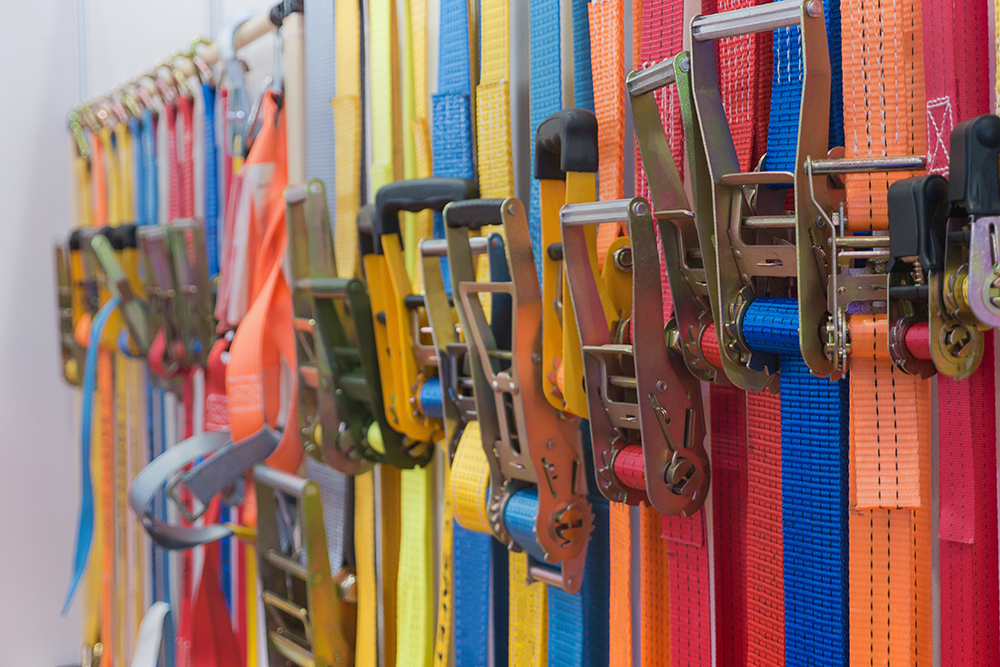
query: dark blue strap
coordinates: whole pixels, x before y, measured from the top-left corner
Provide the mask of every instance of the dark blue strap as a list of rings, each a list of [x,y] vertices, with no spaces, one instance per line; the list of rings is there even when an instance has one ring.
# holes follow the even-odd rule
[[[135,213],[135,223],[143,226],[147,207],[145,201],[146,193],[144,171],[145,166],[144,149],[142,138],[142,124],[138,118],[131,117],[128,122],[133,162],[133,192],[134,198],[133,202]]]
[[[786,665],[848,665],[848,380],[834,382],[812,375],[799,352],[798,300],[760,298],[750,304],[744,317],[743,334],[749,346],[756,350],[780,354],[782,493]]]

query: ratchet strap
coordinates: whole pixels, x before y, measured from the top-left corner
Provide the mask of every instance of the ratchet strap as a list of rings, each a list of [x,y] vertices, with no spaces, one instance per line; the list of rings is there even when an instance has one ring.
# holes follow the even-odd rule
[[[797,303],[795,299],[759,298],[750,304],[743,319],[743,336],[753,350],[780,355],[782,501],[784,576],[785,653],[787,664],[847,664],[848,573],[847,568],[847,410],[848,390],[846,381],[834,382],[811,375],[799,352]]]
[[[759,299],[751,304],[744,319],[743,332],[751,349],[780,354],[781,501],[781,530],[767,530],[760,538],[782,541],[783,606],[759,603],[768,597],[751,595],[750,621],[750,655],[779,656],[782,647],[787,664],[806,664],[819,657],[831,664],[846,664],[848,653],[847,421],[847,380],[836,383],[813,376],[802,360],[797,343],[798,320],[795,299]],[[773,32],[773,68],[765,170],[789,171],[795,167],[803,74],[801,28],[793,26]],[[840,33],[840,2],[823,2],[831,71],[828,146],[844,144]],[[769,551],[766,541],[759,552],[754,541],[749,562],[755,575],[764,575],[769,569],[757,559]],[[775,499],[777,488],[768,488],[766,476],[753,492]],[[770,433],[766,423],[750,428],[755,438]],[[756,577],[750,581],[765,584],[767,592],[776,592],[769,580]],[[784,639],[775,630],[775,620],[784,619]],[[829,424],[821,431],[809,426],[816,423]],[[758,470],[766,475],[766,468],[754,466],[754,481]]]
[[[498,665],[507,664],[508,646],[506,630],[507,604],[506,596],[507,556],[502,546],[494,540],[483,514],[488,493],[489,469],[479,434],[479,424],[473,420],[463,430],[454,458],[445,472],[446,485],[442,535],[435,666],[487,664],[492,660]],[[475,77],[475,44],[469,37],[476,34],[474,14],[470,12],[470,0],[442,0],[440,8],[437,91],[432,98],[433,176],[475,179],[476,169],[473,154],[476,131],[473,114],[472,83]],[[444,224],[442,214],[434,214],[434,237],[444,238]],[[451,282],[446,258],[441,260],[444,288],[450,290]],[[492,655],[490,648],[490,626],[493,630]]]
[[[849,570],[850,574],[850,660],[852,664],[920,665],[932,662],[931,584],[930,383],[898,370],[889,358],[887,321],[884,315],[849,315],[851,341]],[[926,152],[923,79],[924,64],[920,29],[921,4],[902,0],[887,4],[858,1],[844,3],[844,120],[849,138],[846,157],[897,156]],[[887,229],[887,186],[902,176],[879,174],[857,174],[846,176],[848,225],[853,230],[865,232]]]
[[[712,630],[711,625],[709,575],[709,556],[704,513],[698,512],[689,517],[661,515],[662,535],[644,527],[640,529],[640,547],[644,561],[658,552],[666,551],[668,567],[644,566],[640,572],[642,589],[652,594],[669,592],[669,615],[656,615],[643,603],[640,623],[640,648],[642,664],[711,665]],[[640,68],[670,58],[682,49],[683,2],[644,2],[638,60]],[[735,417],[738,406],[724,404],[736,402],[735,390],[712,388],[713,461],[725,468],[731,464],[726,456],[738,456],[737,432],[731,429],[730,416]],[[655,93],[668,140],[676,155],[683,155],[683,134],[676,86],[668,86]],[[740,503],[736,488],[727,484],[732,477],[725,475],[715,480],[715,497],[723,501],[717,508],[716,527],[721,528],[731,517],[729,502]],[[727,584],[740,578],[739,562],[731,562],[717,572],[717,618],[726,617],[725,604],[732,599]],[[663,253],[660,247],[660,261],[664,324],[673,316],[673,306]],[[642,168],[637,171],[637,194],[649,197],[649,182]],[[729,539],[738,539],[738,532],[720,530],[719,548],[727,546]],[[741,622],[736,618],[725,630],[726,635],[739,637]],[[655,648],[661,636],[670,636],[670,651],[660,651]],[[641,521],[648,523],[657,512],[643,508]],[[720,642],[719,656],[725,657],[724,642]],[[657,544],[657,540],[666,540],[666,545]],[[737,543],[736,553],[743,551]],[[657,233],[658,246],[662,241]]]
[[[594,111],[598,121],[600,155],[599,198],[604,201],[621,199],[624,195],[624,124],[625,120],[624,55],[624,0],[595,0],[589,5],[591,55],[594,98]],[[599,227],[597,245],[598,267],[602,269],[609,245],[622,231],[622,223],[607,223]]]
[[[1000,660],[1000,612],[996,595],[991,594],[998,589],[997,552],[995,373],[994,333],[985,334],[983,361],[970,377],[960,382],[939,373],[937,386],[939,434],[948,434],[939,443],[939,475],[940,503],[938,532],[940,559],[941,663],[945,666],[994,664]],[[923,10],[928,171],[948,175],[950,137],[954,125],[989,111],[989,45],[987,5],[981,2],[923,2]]]
[[[364,59],[362,55],[364,30],[359,2],[355,0],[335,0],[336,94],[332,101],[335,133],[336,177],[334,192],[336,197],[334,230],[336,234],[335,252],[339,278],[350,278],[356,276],[359,269],[359,253],[356,216],[361,204],[363,175],[362,149],[365,131],[361,85]]]
[[[504,0],[480,0],[481,39],[481,69],[479,83],[476,89],[476,117],[479,186],[481,198],[502,199],[514,195],[514,179],[511,140],[509,66],[509,3]],[[508,648],[510,665],[539,666],[546,662],[548,604],[547,587],[540,582],[527,583],[527,555],[513,552],[509,554],[508,600],[509,606]],[[464,434],[454,463],[457,467],[462,448],[476,447],[480,452],[466,455],[475,460],[486,455],[481,452],[483,446],[477,430],[471,431],[467,426],[468,439]],[[480,261],[477,276],[480,281],[488,282],[488,262]],[[488,485],[488,466],[479,465],[483,488]],[[487,226],[482,229],[483,234],[501,230]],[[467,511],[456,498],[455,511]],[[490,311],[488,300],[483,298],[485,310]],[[452,479],[456,478],[457,471],[453,468]]]

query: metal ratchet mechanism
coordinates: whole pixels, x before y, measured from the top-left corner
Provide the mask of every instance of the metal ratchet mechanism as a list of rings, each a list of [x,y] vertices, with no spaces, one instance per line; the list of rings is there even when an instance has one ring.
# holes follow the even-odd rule
[[[356,577],[352,570],[345,568],[334,574],[331,569],[320,489],[317,483],[262,465],[254,466],[253,476],[258,508],[256,541],[265,625],[270,665],[293,664],[302,667],[332,667],[353,665],[356,624]]]
[[[449,458],[453,459],[466,424],[477,419],[474,385],[467,344],[455,308],[450,279],[446,290],[441,259],[448,256],[447,239],[422,239],[420,243],[421,267],[423,280],[425,305],[435,347],[445,432],[445,440]],[[498,233],[468,239],[472,256],[487,254],[491,278],[495,281],[509,281],[503,238]],[[509,321],[509,306],[500,299],[495,299],[492,304],[491,322],[495,329],[503,322]]]
[[[686,99],[690,118],[690,53],[682,52],[676,56],[655,64],[644,70],[631,72],[626,79],[626,86],[631,98],[631,110],[636,139],[648,177],[654,217],[657,221],[673,300],[675,339],[672,343],[678,346],[691,373],[701,380],[727,382],[726,378],[713,363],[717,363],[717,337],[713,316],[712,298],[715,292],[709,289],[706,267],[694,214],[690,208],[661,118],[654,91],[676,83],[680,97]],[[712,349],[706,357],[703,344]]]
[[[752,351],[742,338],[742,318],[750,301],[761,296],[792,296],[798,298],[800,351],[812,373],[836,379],[844,372],[849,348],[846,315],[850,302],[866,301],[873,311],[886,309],[887,236],[847,236],[842,174],[923,170],[924,157],[910,156],[843,159],[843,148],[828,149],[831,71],[822,2],[818,0],[787,0],[770,4],[693,18],[691,55],[692,95],[697,118],[685,119],[695,132],[685,132],[689,138],[700,136],[701,140],[688,143],[695,182],[695,207],[703,249],[713,247],[705,241],[715,238],[715,276],[708,260],[709,286],[718,293],[714,299],[723,369],[733,383],[750,391],[776,387],[777,358]],[[769,31],[794,26],[801,29],[803,75],[794,171],[765,171],[741,172],[723,107],[716,68],[714,40]],[[794,212],[786,212],[783,204],[788,187],[793,188]],[[865,267],[854,268],[856,261],[865,261]]]
[[[892,258],[889,288],[889,351],[898,368],[926,377],[936,371],[958,379],[970,376],[982,361],[984,340],[982,331],[1000,325],[1000,182],[1000,117],[986,115],[960,123],[953,129],[950,140],[950,181],[937,175],[906,179],[892,184],[889,189],[890,254]]]
[[[372,252],[363,257],[365,272],[371,295],[385,411],[389,425],[404,436],[406,450],[391,454],[387,445],[386,454],[394,466],[405,468],[424,465],[434,453],[430,444],[444,435],[440,401],[423,400],[441,393],[437,371],[438,362],[423,296],[415,292],[405,266],[398,216],[400,212],[441,211],[448,203],[477,196],[479,190],[473,181],[450,178],[429,178],[394,182],[381,187],[376,195]]]
[[[346,474],[359,474],[383,459],[384,444],[388,439],[395,451],[400,447],[398,434],[390,428],[385,417],[369,299],[364,282],[357,278],[341,279],[337,275],[325,189],[322,181],[314,180],[303,186],[289,187],[285,192],[293,309],[297,351],[299,419],[303,445],[308,453]]]
[[[89,253],[83,252],[94,232],[89,229],[76,229],[70,235],[65,244],[57,243],[54,247],[57,276],[57,301],[59,316],[61,359],[64,379],[73,386],[80,386],[82,382],[84,359],[87,341],[83,338],[87,332],[79,327],[82,320],[88,325],[98,308],[97,284],[92,272],[87,271],[87,265],[93,263]]]
[[[581,587],[587,543],[593,524],[593,513],[586,499],[587,487],[578,419],[565,419],[543,400],[542,331],[542,300],[523,203],[514,198],[503,200],[474,200],[452,204],[444,212],[452,288],[462,329],[466,335],[469,361],[482,442],[491,471],[489,519],[494,535],[513,550],[524,550],[529,556],[528,576],[574,593]],[[499,263],[510,267],[510,275],[503,281],[477,282],[469,230],[502,223],[507,238],[507,254]],[[493,318],[488,320],[479,294],[492,294]],[[498,323],[496,308],[498,303],[510,313]],[[522,514],[533,514],[528,531]],[[499,235],[490,235],[496,245],[503,247]],[[510,523],[515,513],[520,519],[517,526]]]
[[[106,287],[110,295],[120,297],[119,308],[130,335],[131,346],[134,352],[144,355],[148,354],[150,342],[150,332],[146,314],[146,305],[138,271],[137,228],[134,224],[124,224],[119,226],[106,229],[107,233],[98,234],[91,241],[92,250],[104,274]]]
[[[682,355],[668,347],[664,330],[659,258],[656,241],[656,228],[648,202],[641,198],[565,206],[561,212],[565,260],[584,353],[594,462],[599,488],[609,500],[631,504],[647,502],[663,514],[690,515],[700,509],[707,498],[710,479],[709,460],[704,448],[705,429],[699,381],[688,371]],[[596,224],[626,220],[631,243],[630,264],[632,289],[631,320],[623,318],[616,324],[606,315],[591,248],[587,244],[586,230]]]
[[[205,364],[214,332],[213,302],[204,248],[204,232],[201,222],[195,219],[180,219],[161,226],[138,227],[138,244],[143,261],[145,290],[149,307],[150,331],[157,331],[164,336],[162,367],[169,374],[188,367]],[[151,350],[156,348],[151,342]]]
[[[539,179],[542,256],[541,274],[543,306],[542,326],[543,336],[543,383],[545,397],[553,407],[585,418],[587,414],[586,394],[583,385],[583,361],[575,315],[563,266],[563,252],[559,211],[564,204],[596,201],[596,174],[598,167],[597,120],[591,111],[580,109],[566,109],[552,115],[540,124],[535,139],[534,177]]]

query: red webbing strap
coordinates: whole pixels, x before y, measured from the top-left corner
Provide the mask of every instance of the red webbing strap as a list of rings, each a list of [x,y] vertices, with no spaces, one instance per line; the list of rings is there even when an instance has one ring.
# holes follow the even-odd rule
[[[194,574],[193,549],[186,549],[180,555],[181,566],[179,586],[180,602],[178,613],[178,628],[176,640],[176,656],[178,667],[190,667],[192,654],[193,610]],[[184,412],[184,440],[194,436],[193,419],[194,394],[193,383],[194,370],[184,371],[182,387],[182,400]],[[191,508],[191,493],[181,488],[181,500],[187,508]],[[180,518],[180,525],[187,528],[191,525],[182,514]]]
[[[747,468],[746,393],[735,387],[712,384],[710,388],[711,424],[713,514],[716,612],[715,616],[717,665],[739,667],[746,664],[747,646],[746,611],[747,589],[746,566],[747,522]]]
[[[785,654],[782,503],[780,395],[763,392],[747,392],[748,466],[746,568],[748,602],[747,609],[747,665],[773,666],[783,664]]]
[[[924,75],[926,94],[927,150],[928,172],[948,175],[949,143],[951,131],[958,122],[989,112],[990,71],[988,4],[981,0],[923,0]]]
[[[174,220],[182,217],[181,192],[181,167],[178,157],[177,134],[177,107],[173,104],[167,104],[166,109],[169,187],[168,210],[168,220]]]
[[[219,587],[219,542],[212,542],[204,546],[204,560],[200,583],[192,608],[192,627],[190,664],[194,667],[239,667],[241,663],[241,651],[234,632],[224,596]],[[211,502],[205,514],[206,523],[214,523],[218,521],[220,500],[217,496]]]
[[[987,333],[981,366],[969,379],[958,381],[938,375],[939,431],[941,435],[939,446],[940,539],[941,639],[942,667],[1000,665],[1000,612],[998,605],[997,480],[994,344],[992,333]]]
[[[178,99],[177,106],[182,128],[179,164],[180,168],[180,216],[184,218],[193,218],[195,214],[194,169],[194,153],[193,102],[190,98],[182,96]]]

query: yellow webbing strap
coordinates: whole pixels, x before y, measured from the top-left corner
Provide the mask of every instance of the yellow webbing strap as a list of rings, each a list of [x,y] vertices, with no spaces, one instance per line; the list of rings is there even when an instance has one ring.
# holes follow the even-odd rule
[[[504,198],[514,195],[514,180],[511,140],[509,75],[509,2],[505,0],[481,0],[481,40],[482,44],[480,82],[476,89],[476,107],[479,187],[482,198]],[[512,665],[523,666],[546,664],[547,610],[547,587],[541,583],[527,584],[527,562],[525,553],[511,553],[509,572],[509,654]],[[476,277],[481,281],[488,281],[488,263],[480,260]],[[489,303],[483,298],[485,308],[489,311]],[[484,227],[484,234],[495,230]]]
[[[398,592],[396,667],[432,667],[435,643],[433,490],[435,476],[433,458],[424,468],[400,471],[401,523]],[[401,52],[402,115],[404,175],[407,179],[430,176],[432,171],[430,146],[427,134],[426,45],[426,2],[406,0],[402,5]],[[421,271],[417,270],[418,241],[431,235],[431,212],[425,211],[418,214],[408,213],[403,217],[404,264],[411,282],[420,281]],[[420,294],[423,285],[416,284],[413,291]]]
[[[370,168],[370,184],[369,199],[374,201],[374,196],[381,187],[402,177],[402,163],[394,158],[402,152],[396,149],[401,142],[398,106],[396,102],[396,91],[399,68],[396,40],[396,3],[391,0],[371,0],[369,7],[369,32],[371,40],[370,59],[372,161]]]
[[[397,655],[397,626],[391,620],[398,617],[397,593],[399,584],[398,576],[400,548],[401,518],[401,470],[382,464],[376,468],[379,475],[379,495],[381,502],[381,510],[377,542],[378,566],[378,578],[381,586],[380,599],[383,622],[381,644],[384,652],[380,663],[381,667],[395,667]]]
[[[378,601],[376,581],[375,520],[375,508],[374,471],[370,471],[354,477],[355,501],[355,549],[357,585],[357,634],[355,652],[355,663],[357,667],[378,667]]]
[[[435,637],[433,667],[452,667],[453,661],[452,649],[454,621],[454,592],[453,523],[454,517],[452,495],[447,490],[441,489],[442,507],[438,585],[436,630]],[[440,458],[443,469],[443,476],[446,487],[450,479],[449,455],[446,450]]]
[[[491,534],[487,511],[489,491],[489,463],[483,450],[479,422],[473,421],[466,425],[459,442],[450,473],[450,485],[454,517],[467,530]]]
[[[336,45],[336,97],[331,101],[334,118],[336,171],[335,192],[336,198],[335,221],[335,252],[338,276],[342,278],[353,278],[358,272],[359,251],[356,217],[360,204],[360,188],[362,156],[362,136],[360,64],[360,37],[361,31],[359,4],[356,0],[336,0],[335,15]]]
[[[244,549],[245,563],[244,581],[246,606],[245,612],[247,633],[246,634],[246,667],[258,667],[258,607],[257,584],[258,577],[257,554],[255,546],[251,544],[240,544],[240,548]]]

